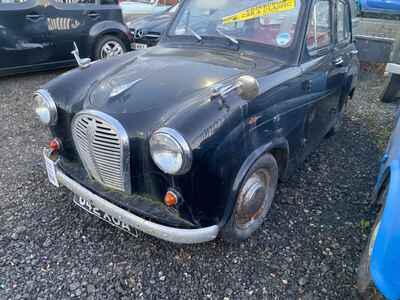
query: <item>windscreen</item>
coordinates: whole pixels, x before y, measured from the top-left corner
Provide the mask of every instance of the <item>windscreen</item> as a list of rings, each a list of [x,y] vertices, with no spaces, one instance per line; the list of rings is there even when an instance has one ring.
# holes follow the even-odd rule
[[[243,0],[239,1],[223,0],[186,0],[183,8],[170,30],[169,36],[195,36],[203,38],[210,37],[224,37],[228,36],[236,40],[250,41],[271,46],[282,47],[290,47],[293,41],[299,17],[301,5],[301,0],[274,0],[270,1],[262,0]]]

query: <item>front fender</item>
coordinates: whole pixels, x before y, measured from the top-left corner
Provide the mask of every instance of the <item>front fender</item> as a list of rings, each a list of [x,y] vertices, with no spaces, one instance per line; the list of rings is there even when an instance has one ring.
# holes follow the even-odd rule
[[[381,218],[375,242],[373,246],[370,263],[370,272],[377,288],[389,299],[395,300],[400,299],[400,275],[399,277],[400,263],[399,257],[400,249],[400,202],[398,198],[400,194],[400,165],[400,161],[393,161],[390,166],[390,174],[388,192],[383,214]]]
[[[228,199],[226,203],[224,213],[220,225],[224,225],[229,219],[236,203],[236,199],[238,194],[240,190],[241,185],[247,174],[252,165],[264,154],[273,150],[282,150],[285,154],[286,158],[285,161],[288,162],[289,154],[289,144],[286,138],[282,137],[278,137],[273,139],[269,142],[265,144],[260,146],[252,151],[246,158],[240,166],[239,170],[236,172],[223,175],[232,177],[231,183],[232,181],[231,187],[228,191],[227,195]]]

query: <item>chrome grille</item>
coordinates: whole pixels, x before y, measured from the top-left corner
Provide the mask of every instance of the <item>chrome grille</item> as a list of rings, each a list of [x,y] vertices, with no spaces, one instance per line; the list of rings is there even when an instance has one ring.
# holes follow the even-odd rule
[[[83,111],[75,116],[72,125],[72,133],[74,142],[82,162],[89,175],[107,187],[121,191],[130,192],[130,164],[129,141],[126,132],[120,123],[113,118],[103,113],[96,111]]]

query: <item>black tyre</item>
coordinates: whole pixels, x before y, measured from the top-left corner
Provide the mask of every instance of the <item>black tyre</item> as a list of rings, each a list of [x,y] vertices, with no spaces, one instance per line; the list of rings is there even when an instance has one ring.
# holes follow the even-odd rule
[[[255,162],[244,179],[237,197],[235,207],[229,220],[222,230],[221,235],[224,240],[231,242],[238,242],[246,239],[252,235],[262,224],[271,206],[276,190],[278,179],[278,166],[274,157],[269,153],[264,155]]]
[[[383,204],[379,209],[377,217],[373,226],[366,246],[362,254],[357,274],[357,287],[358,291],[363,299],[369,299],[370,295],[374,295],[379,294],[376,290],[372,282],[370,271],[370,258],[376,237],[384,210],[384,205],[387,195],[388,187],[386,183],[382,191],[379,196],[378,203]]]
[[[105,35],[97,41],[94,52],[94,57],[96,60],[109,58],[122,55],[127,51],[126,47],[124,43],[121,39],[116,36],[110,35]]]
[[[336,115],[334,124],[327,134],[326,137],[330,137],[334,135],[338,132],[339,132],[343,124],[343,121],[345,114],[347,104],[348,96],[346,95],[347,96],[342,96],[342,98],[339,102]]]

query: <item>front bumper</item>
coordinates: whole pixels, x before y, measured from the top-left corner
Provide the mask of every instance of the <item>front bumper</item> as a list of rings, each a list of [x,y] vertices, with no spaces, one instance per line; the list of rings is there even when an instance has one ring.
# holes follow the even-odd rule
[[[175,243],[187,244],[200,243],[210,241],[216,238],[219,232],[219,227],[215,225],[207,227],[195,229],[182,229],[161,225],[139,217],[111,203],[105,199],[95,194],[65,174],[60,168],[56,166],[56,176],[59,184],[66,187],[78,196],[91,201],[94,205],[109,215],[114,217],[138,230],[158,238]]]

